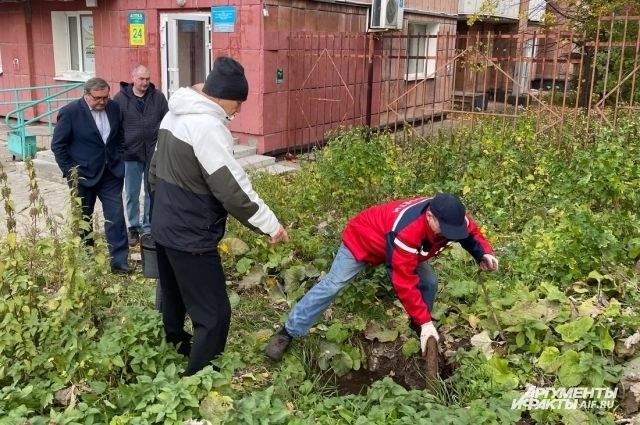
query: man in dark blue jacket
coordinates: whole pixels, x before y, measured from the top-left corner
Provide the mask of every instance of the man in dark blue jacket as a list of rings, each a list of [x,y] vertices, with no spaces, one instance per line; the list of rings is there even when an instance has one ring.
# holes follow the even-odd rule
[[[148,181],[149,167],[156,146],[159,127],[162,119],[168,110],[168,103],[163,93],[155,88],[150,81],[150,71],[143,65],[137,65],[132,72],[132,83],[120,82],[120,92],[114,96],[114,101],[120,106],[125,140],[124,156],[125,164],[125,187],[126,209],[129,226],[128,242],[130,246],[134,246],[140,241],[140,234],[150,231],[149,217],[150,207],[150,202]],[[141,184],[144,180],[145,196],[143,218],[141,224],[140,215],[140,196]]]
[[[55,159],[65,178],[69,179],[72,168],[77,167],[79,179],[77,195],[81,198],[83,214],[89,220],[93,213],[97,197],[102,202],[105,221],[105,234],[111,257],[111,270],[115,273],[130,273],[135,269],[127,263],[129,252],[122,196],[124,173],[124,137],[120,119],[120,107],[115,103],[109,101],[109,85],[103,78],[90,78],[85,84],[83,97],[63,107],[58,115],[51,146]],[[93,240],[86,237],[93,230],[89,229],[81,234],[87,246],[93,245]]]

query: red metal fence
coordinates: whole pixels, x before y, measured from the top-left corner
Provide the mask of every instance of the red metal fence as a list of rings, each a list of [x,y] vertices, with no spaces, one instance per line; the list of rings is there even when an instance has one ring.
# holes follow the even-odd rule
[[[594,34],[578,34],[564,30],[511,33],[490,32],[403,35],[392,33],[361,34],[341,33],[293,34],[290,40],[289,65],[294,81],[289,100],[288,129],[288,145],[291,150],[305,150],[324,143],[327,133],[340,127],[368,125],[373,128],[391,129],[398,138],[428,141],[438,129],[464,125],[472,126],[480,120],[497,122],[504,128],[516,125],[516,118],[525,110],[536,115],[536,135],[565,137],[567,130],[577,137],[587,136],[594,121],[615,128],[621,115],[634,113],[639,109],[640,87],[636,80],[640,65],[640,16],[601,16]],[[581,125],[575,126],[578,116],[582,117]]]

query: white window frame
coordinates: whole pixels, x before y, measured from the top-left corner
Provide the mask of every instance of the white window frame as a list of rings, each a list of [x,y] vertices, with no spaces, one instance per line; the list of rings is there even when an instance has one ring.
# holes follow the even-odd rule
[[[91,16],[93,20],[93,14],[89,11],[73,11],[65,12],[53,11],[51,15],[53,42],[55,75],[54,80],[69,81],[86,81],[95,76],[95,70],[89,71],[84,70],[82,46],[82,16]],[[76,17],[77,21],[78,36],[79,70],[71,70],[71,58],[70,47],[71,43],[69,31],[69,17]]]
[[[433,37],[431,38],[409,38],[407,42],[407,52],[408,56],[424,56],[425,59],[407,59],[406,67],[405,80],[410,81],[429,79],[435,78],[436,62],[436,58],[426,59],[426,56],[437,56],[437,38]],[[432,22],[410,22],[408,25],[408,35],[415,35],[419,34],[433,36],[437,36],[439,31],[440,23]],[[421,42],[424,43],[424,47],[420,46]],[[424,65],[420,68],[420,62]],[[423,52],[418,51],[423,49]]]
[[[2,56],[1,45],[0,48],[0,75],[4,74],[3,73],[2,62]]]

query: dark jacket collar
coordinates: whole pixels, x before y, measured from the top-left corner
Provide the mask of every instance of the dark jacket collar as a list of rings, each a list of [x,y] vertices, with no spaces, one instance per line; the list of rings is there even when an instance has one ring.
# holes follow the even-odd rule
[[[133,87],[133,83],[130,83],[122,81],[120,83],[120,90],[128,97],[133,99],[135,95],[134,96]],[[146,93],[146,96],[152,96],[156,89],[155,85],[151,82]]]

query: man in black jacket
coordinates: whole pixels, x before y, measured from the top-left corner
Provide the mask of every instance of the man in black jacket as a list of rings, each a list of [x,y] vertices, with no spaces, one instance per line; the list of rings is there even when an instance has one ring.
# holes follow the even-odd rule
[[[150,230],[149,218],[150,204],[148,181],[149,166],[156,146],[158,131],[162,119],[168,110],[168,103],[163,93],[155,88],[154,84],[150,83],[150,71],[143,65],[137,65],[132,72],[132,83],[121,82],[120,92],[115,95],[114,100],[120,106],[125,138],[125,190],[127,219],[129,224],[128,231],[128,242],[130,246],[134,246],[139,242],[140,234]],[[140,215],[140,205],[139,201],[141,185],[143,177],[145,188],[144,212],[141,224]]]

